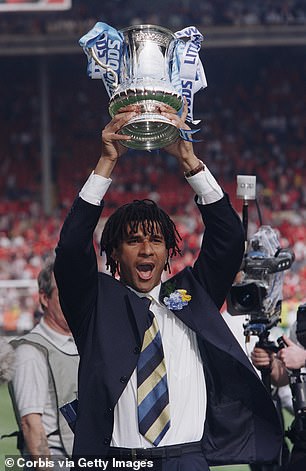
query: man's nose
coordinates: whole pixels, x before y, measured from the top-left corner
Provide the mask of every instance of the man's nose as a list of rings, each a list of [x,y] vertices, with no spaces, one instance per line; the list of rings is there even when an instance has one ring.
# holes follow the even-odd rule
[[[141,253],[146,254],[144,255],[149,255],[153,253],[152,245],[150,241],[148,239],[144,239],[141,245],[140,249]]]

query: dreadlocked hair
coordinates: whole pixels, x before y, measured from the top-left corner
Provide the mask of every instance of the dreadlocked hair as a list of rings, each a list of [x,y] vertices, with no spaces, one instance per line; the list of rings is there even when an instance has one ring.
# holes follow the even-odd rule
[[[116,262],[112,257],[113,249],[118,247],[123,240],[127,237],[129,232],[137,232],[139,225],[145,235],[154,233],[157,225],[163,235],[168,253],[168,257],[165,267],[170,273],[170,268],[169,259],[178,254],[181,255],[181,251],[178,244],[181,238],[174,223],[167,213],[157,206],[155,202],[149,199],[135,200],[131,203],[126,204],[117,209],[109,218],[106,223],[103,230],[100,243],[101,253],[105,252],[106,256],[106,266],[111,272],[112,276],[115,276],[118,267]]]

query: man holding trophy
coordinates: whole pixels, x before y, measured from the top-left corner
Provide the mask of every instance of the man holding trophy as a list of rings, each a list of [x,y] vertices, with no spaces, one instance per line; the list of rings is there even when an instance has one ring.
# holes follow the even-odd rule
[[[79,193],[64,223],[56,251],[55,273],[61,305],[78,347],[80,355],[78,410],[75,430],[74,457],[78,467],[80,456],[85,459],[104,458],[108,470],[119,467],[148,468],[165,471],[206,471],[212,465],[236,463],[269,463],[279,460],[282,434],[278,416],[270,396],[219,312],[241,263],[244,249],[244,232],[241,222],[224,193],[204,163],[195,154],[189,128],[185,121],[191,109],[186,99],[180,114],[177,109],[161,101],[148,104],[149,110],[141,103],[125,103],[125,95],[132,96],[127,88],[121,97],[125,106],[118,109],[102,132],[102,152],[94,170]],[[176,132],[162,146],[178,160],[187,181],[195,192],[195,201],[205,226],[201,251],[194,264],[166,281],[161,280],[163,271],[170,271],[170,258],[180,253],[180,237],[171,218],[151,200],[136,200],[117,209],[106,222],[101,236],[101,253],[105,253],[107,266],[112,276],[98,272],[96,255],[93,243],[93,234],[106,201],[112,173],[128,149],[143,140],[132,124],[150,120],[150,114],[155,115],[146,127],[154,135],[152,148],[157,148],[157,133],[151,122],[166,123]]]

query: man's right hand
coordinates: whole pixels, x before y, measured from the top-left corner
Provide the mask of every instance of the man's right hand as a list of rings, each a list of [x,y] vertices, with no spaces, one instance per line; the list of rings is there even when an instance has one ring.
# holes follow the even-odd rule
[[[259,369],[264,368],[270,367],[273,360],[274,354],[274,353],[264,350],[263,348],[255,347],[253,351],[251,353],[251,359],[254,366]]]
[[[94,173],[98,174],[107,178],[109,178],[116,164],[119,157],[127,151],[127,147],[123,146],[119,141],[127,141],[132,140],[130,136],[119,133],[120,129],[132,118],[139,113],[139,105],[129,105],[116,114],[112,119],[105,127],[102,132],[102,149],[101,156],[95,169]]]
[[[255,347],[251,354],[251,360],[253,364],[257,369],[261,370],[266,368],[270,368],[271,372],[270,373],[271,379],[273,384],[277,386],[283,386],[289,383],[288,376],[286,368],[282,361],[280,361],[275,353],[268,351],[258,347]]]

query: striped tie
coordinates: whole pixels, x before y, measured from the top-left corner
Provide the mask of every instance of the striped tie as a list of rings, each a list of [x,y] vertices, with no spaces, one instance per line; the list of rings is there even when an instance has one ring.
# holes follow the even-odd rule
[[[142,435],[154,445],[157,446],[170,427],[169,401],[166,368],[161,338],[157,321],[153,313],[149,311],[151,324],[145,333],[141,352],[139,358],[137,368],[138,415],[139,431]]]

